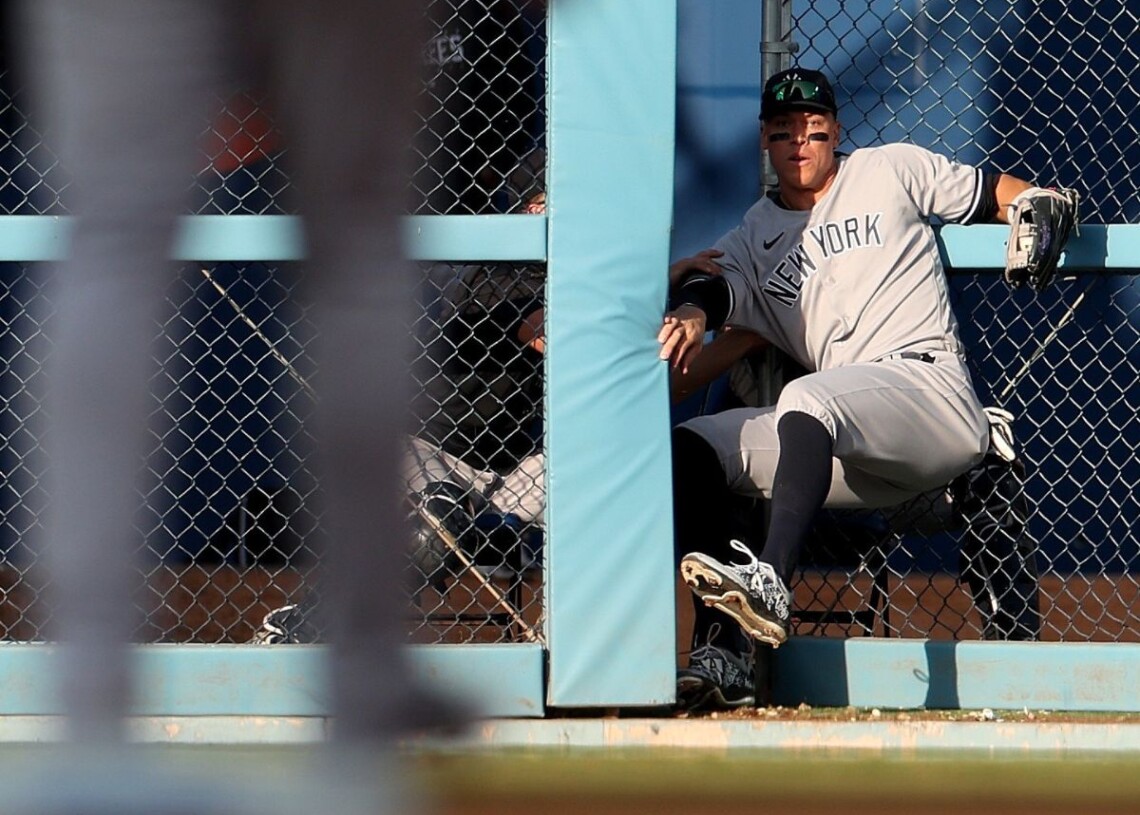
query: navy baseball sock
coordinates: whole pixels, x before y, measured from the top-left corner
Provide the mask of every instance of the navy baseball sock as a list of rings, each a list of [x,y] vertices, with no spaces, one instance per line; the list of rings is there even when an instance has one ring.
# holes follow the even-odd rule
[[[731,552],[727,544],[732,535],[731,519],[733,515],[732,494],[727,486],[724,471],[714,450],[701,436],[684,428],[675,428],[672,435],[673,457],[673,495],[675,534],[675,562],[679,565],[683,555],[699,550],[719,559]],[[719,611],[708,607],[694,596],[694,647],[711,644],[739,651],[739,640],[734,631],[737,627]]]
[[[777,429],[781,451],[775,473],[770,508],[770,520],[767,540],[759,559],[771,564],[787,585],[797,564],[804,541],[829,491],[833,466],[832,457],[833,443],[829,432],[820,421],[803,412],[789,412],[780,419]]]
[[[725,474],[715,451],[702,437],[690,430],[679,426],[672,433],[674,526],[675,532],[675,563],[679,566],[682,556],[694,551],[705,552],[714,556],[726,548],[731,532],[729,520],[732,515],[732,495],[726,484]]]

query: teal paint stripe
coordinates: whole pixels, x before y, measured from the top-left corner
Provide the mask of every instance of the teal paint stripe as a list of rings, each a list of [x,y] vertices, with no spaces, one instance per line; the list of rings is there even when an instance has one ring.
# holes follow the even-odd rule
[[[673,184],[676,0],[576,0],[551,4],[549,36],[549,243],[547,392],[548,542],[546,593],[550,673],[547,700],[550,706],[579,707],[667,704],[675,690],[674,592],[667,381],[656,343],[665,295]],[[637,32],[635,48],[619,46],[616,32]]]
[[[266,716],[307,717],[327,715],[325,671],[326,648],[311,646],[186,645],[148,645],[137,647],[138,696],[134,709],[139,715],[166,716]],[[415,646],[410,649],[413,661],[423,680],[470,700],[487,716],[541,716],[543,712],[543,651],[538,645]],[[0,646],[0,716],[58,714],[52,683],[44,678],[55,676],[53,646],[36,644],[7,644]]]
[[[814,706],[845,706],[914,709],[1017,709],[1071,711],[1140,711],[1140,645],[1123,643],[1059,643],[959,642],[862,638],[847,640],[795,637],[774,654],[774,699],[777,704],[794,705],[805,702]]]
[[[475,710],[484,716],[539,717],[544,716],[545,666],[545,653],[541,645],[519,644],[418,646],[411,648],[415,662],[423,678],[445,691],[467,699]]]
[[[1061,260],[1060,269],[1073,271],[1112,269],[1134,271],[1140,268],[1140,225],[1126,224],[1090,224],[1080,227],[1080,234],[1071,236]],[[944,264],[951,268],[962,269],[1004,269],[1006,245],[1010,227],[999,225],[980,225],[970,226],[946,225],[939,229],[939,242]]]
[[[410,257],[419,260],[516,260],[541,261],[546,259],[546,220],[544,216],[497,215],[493,216],[416,216],[406,219],[406,237]],[[176,259],[198,261],[289,261],[303,259],[304,243],[300,219],[290,216],[234,216],[188,216],[182,220],[182,228],[172,253]],[[70,218],[49,216],[0,216],[0,261],[51,261],[66,257]]]
[[[195,647],[158,645],[139,650],[139,694],[134,711],[143,714],[201,715],[223,713],[255,713],[263,715],[322,715],[327,709],[327,694],[323,671],[323,650],[300,646],[282,646],[278,649],[231,646],[211,646]]]

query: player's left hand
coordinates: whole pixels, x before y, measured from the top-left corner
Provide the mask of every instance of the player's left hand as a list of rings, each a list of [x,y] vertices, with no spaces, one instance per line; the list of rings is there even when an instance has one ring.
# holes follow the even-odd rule
[[[666,315],[658,337],[661,348],[659,356],[663,360],[669,360],[672,368],[678,369],[687,374],[689,366],[699,353],[702,347],[706,328],[707,317],[704,311],[692,305],[683,305]]]
[[[1027,282],[1038,292],[1043,291],[1054,279],[1061,256],[1071,232],[1076,229],[1079,221],[1079,194],[1076,190],[1063,188],[1047,189],[1033,187],[1019,193],[1008,206],[1007,219],[1011,228],[1007,246],[1004,278],[1011,286],[1018,287]]]

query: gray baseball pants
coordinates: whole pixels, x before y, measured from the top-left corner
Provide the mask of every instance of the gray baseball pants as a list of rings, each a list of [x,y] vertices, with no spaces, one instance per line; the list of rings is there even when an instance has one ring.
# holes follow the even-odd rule
[[[476,468],[459,458],[421,438],[411,437],[408,441],[401,468],[403,480],[409,492],[420,492],[432,481],[452,481],[469,490],[481,510],[488,505],[501,514],[513,514],[525,523],[543,525],[546,500],[545,487],[545,455],[540,452],[524,457],[513,470],[502,476],[492,471]]]
[[[834,455],[831,486],[824,506],[831,508],[892,507],[920,494],[943,486],[981,460],[989,444],[988,424],[963,362],[951,352],[936,351],[934,364],[915,359],[898,359],[849,365],[806,375],[787,383],[774,407],[742,408],[692,419],[681,425],[698,434],[716,451],[731,491],[769,499],[780,450],[776,429],[778,421],[788,411],[799,411],[817,418],[832,435]]]

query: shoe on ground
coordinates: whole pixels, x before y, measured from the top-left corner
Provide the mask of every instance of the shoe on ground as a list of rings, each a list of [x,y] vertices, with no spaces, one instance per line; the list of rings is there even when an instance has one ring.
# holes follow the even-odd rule
[[[688,667],[678,670],[676,692],[678,709],[689,711],[714,710],[728,710],[755,705],[755,677],[753,659],[754,652],[739,655],[725,648],[709,644],[691,651]]]
[[[749,636],[758,641],[777,647],[786,641],[791,607],[791,594],[772,566],[760,560],[740,541],[732,540],[730,545],[750,558],[747,564],[722,564],[716,559],[702,553],[691,553],[682,558],[681,569],[682,578],[706,605],[720,610],[736,621]]]
[[[252,637],[252,643],[264,645],[287,644],[309,644],[321,641],[320,632],[313,620],[313,607],[316,603],[310,595],[297,604],[289,604],[270,611]]]

